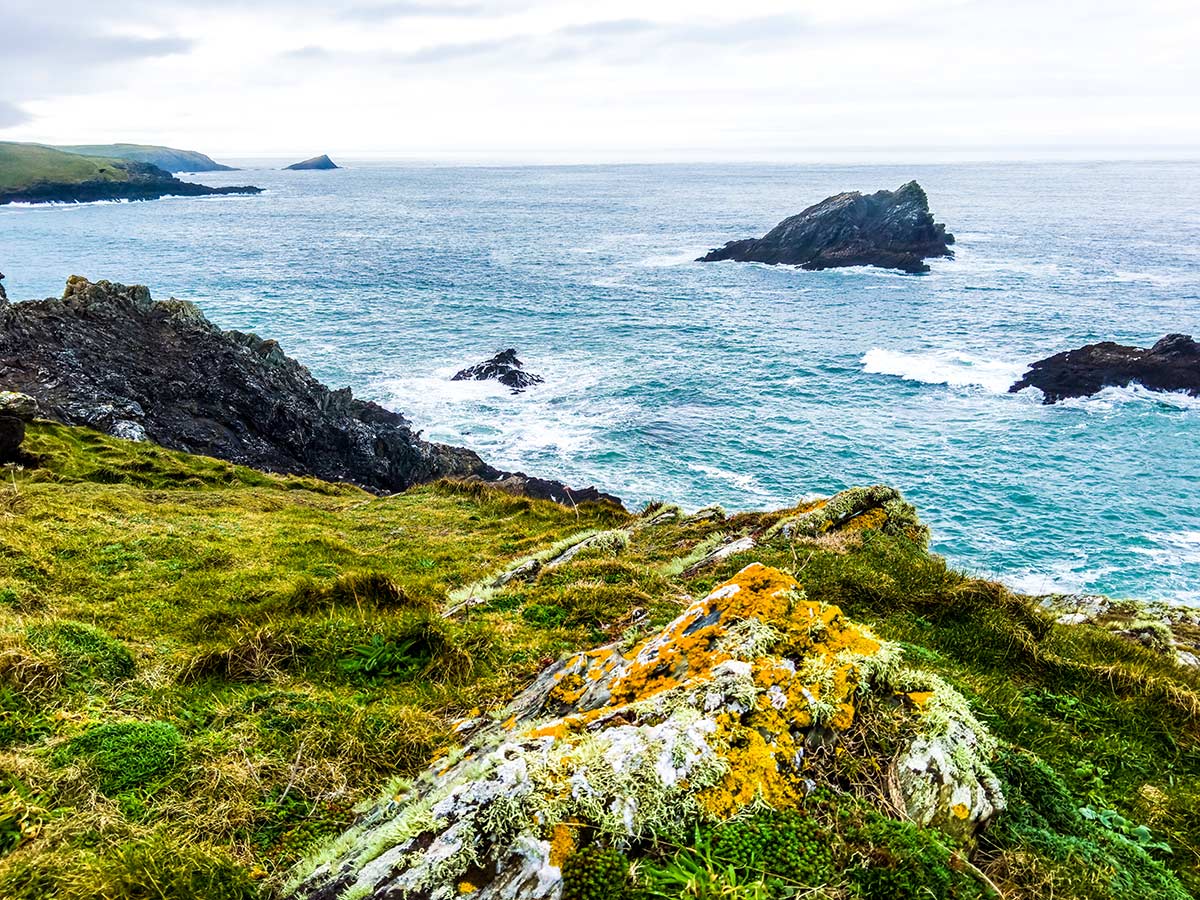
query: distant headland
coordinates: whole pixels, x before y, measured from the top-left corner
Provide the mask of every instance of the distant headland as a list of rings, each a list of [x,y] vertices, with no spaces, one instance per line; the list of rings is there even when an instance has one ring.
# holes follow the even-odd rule
[[[154,164],[124,158],[83,155],[34,144],[0,142],[0,205],[17,202],[32,203],[66,203],[108,200],[147,200],[170,196],[198,196],[260,193],[262,189],[250,185],[214,187],[183,181]]]

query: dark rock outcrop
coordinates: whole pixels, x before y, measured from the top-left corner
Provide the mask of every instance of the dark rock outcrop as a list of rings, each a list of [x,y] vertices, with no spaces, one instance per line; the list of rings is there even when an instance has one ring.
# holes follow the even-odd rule
[[[7,296],[3,284],[4,277],[3,273],[0,273],[0,304],[7,302]]]
[[[728,260],[793,265],[810,270],[863,265],[898,269],[911,273],[928,272],[927,258],[954,256],[949,247],[955,240],[931,215],[926,194],[917,182],[912,181],[893,191],[882,190],[868,196],[854,191],[834,195],[781,222],[762,238],[734,241],[701,257],[698,261]]]
[[[515,349],[511,348],[497,352],[490,360],[459,370],[451,380],[495,380],[520,392],[531,386],[542,383],[544,379],[538,375],[524,371],[522,362],[517,358]]]
[[[350,389],[329,390],[271,340],[214,326],[193,304],[175,299],[155,303],[146,287],[89,281],[73,275],[62,298],[0,306],[0,388],[21,391],[36,398],[44,416],[67,424],[84,425],[127,439],[146,439],[170,448],[208,455],[273,472],[313,475],[328,480],[353,482],[376,492],[394,492],[438,478],[471,479],[494,483],[511,492],[571,503],[620,500],[593,488],[575,491],[563,484],[497,470],[469,449],[425,442],[402,415],[352,397]]]
[[[1043,403],[1051,404],[1067,398],[1090,396],[1109,386],[1123,387],[1135,382],[1152,391],[1179,392],[1200,396],[1200,345],[1187,335],[1169,333],[1148,349],[1122,345],[1106,341],[1057,354],[1033,363],[1023,377],[1009,388],[1010,393],[1030,387],[1038,387],[1044,394]]]
[[[23,394],[0,390],[0,464],[22,461],[22,456],[20,448],[25,436],[25,424],[33,419],[37,412],[37,404],[33,397]]]
[[[320,155],[285,167],[285,170],[329,170],[341,168],[330,159],[328,155]]]
[[[18,189],[0,192],[0,205],[11,203],[91,202],[103,200],[150,200],[168,196],[201,196],[261,193],[262,189],[254,186],[233,186],[215,187],[183,181],[155,166],[145,163],[128,161],[116,163],[128,176],[126,180],[92,179],[74,182],[39,181]]]

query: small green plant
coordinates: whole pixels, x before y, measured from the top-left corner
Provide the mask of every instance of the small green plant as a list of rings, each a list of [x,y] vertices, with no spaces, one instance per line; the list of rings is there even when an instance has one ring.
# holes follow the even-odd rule
[[[96,725],[57,749],[53,760],[61,766],[79,758],[88,763],[94,773],[101,792],[111,796],[127,790],[148,787],[156,779],[170,772],[181,759],[183,748],[183,740],[174,726],[163,722],[127,722]]]
[[[133,674],[135,665],[132,655],[122,643],[97,627],[73,621],[60,621],[46,624],[30,626],[25,633],[31,646],[49,651],[57,655],[68,673],[75,676],[87,676],[108,680],[126,678]]]
[[[1079,813],[1084,820],[1093,822],[1123,837],[1146,850],[1157,850],[1168,854],[1172,853],[1170,845],[1154,839],[1151,829],[1144,825],[1138,825],[1111,809],[1097,811],[1089,806],[1080,808]]]
[[[620,900],[624,895],[630,868],[628,859],[617,849],[589,845],[579,850],[567,857],[562,866],[562,900]]]
[[[530,624],[542,628],[552,628],[561,626],[565,623],[570,614],[569,610],[557,605],[539,604],[532,604],[522,609],[522,619]]]
[[[372,637],[370,643],[354,647],[350,656],[342,660],[341,665],[348,674],[372,677],[405,679],[415,677],[428,663],[431,656],[430,648],[422,643],[418,634],[399,639],[389,639],[377,634]]]

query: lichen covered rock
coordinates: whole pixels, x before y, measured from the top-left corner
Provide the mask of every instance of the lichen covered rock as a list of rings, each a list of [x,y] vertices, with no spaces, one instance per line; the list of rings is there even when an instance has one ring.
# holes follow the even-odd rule
[[[402,785],[298,873],[291,895],[306,898],[421,897],[433,900],[561,897],[562,865],[583,837],[593,845],[627,847],[647,839],[685,840],[696,822],[723,820],[753,807],[795,808],[826,776],[825,768],[867,703],[901,718],[905,737],[888,782],[898,805],[920,821],[968,838],[1004,803],[987,763],[994,744],[955,692],[936,677],[902,668],[900,651],[844,617],[838,607],[808,601],[791,575],[754,563],[689,607],[661,631],[624,652],[615,645],[575,654],[545,670],[495,721],[472,719],[459,725],[465,744],[410,784]]]

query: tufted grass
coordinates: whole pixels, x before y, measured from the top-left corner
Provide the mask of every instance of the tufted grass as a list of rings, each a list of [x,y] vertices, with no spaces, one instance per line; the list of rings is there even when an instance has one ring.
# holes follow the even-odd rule
[[[1070,818],[1072,833],[1013,815],[980,844],[972,862],[1010,897],[1133,898],[1121,883],[1155,883],[1165,865],[1194,893],[1200,888],[1200,741],[1196,713],[1200,682],[1161,656],[1095,628],[1059,626],[1001,587],[958,573],[902,535],[883,534],[862,521],[818,538],[771,537],[753,549],[694,571],[710,549],[805,510],[688,518],[668,512],[652,527],[611,508],[585,505],[576,510],[507,495],[479,485],[433,484],[387,498],[307,478],[278,476],[77,429],[35,422],[26,445],[36,462],[5,474],[5,501],[0,506],[0,897],[270,897],[294,861],[353,820],[352,808],[396,777],[418,772],[448,744],[457,719],[495,709],[553,658],[584,647],[642,637],[674,617],[685,603],[755,560],[793,572],[812,598],[832,603],[905,647],[906,656],[957,686],[998,736],[1041,760],[1057,780],[1050,799],[1022,795],[1021,811],[1053,805],[1114,811],[1170,845],[1172,853],[1124,847],[1104,858],[1121,870],[1103,878],[1074,850],[1095,828]],[[526,574],[463,605],[468,588],[571,537],[618,528],[629,531],[629,540],[597,542],[557,568]],[[854,753],[845,754],[844,789],[857,779]],[[884,824],[863,833],[895,836]],[[875,856],[890,858],[882,836]]]

